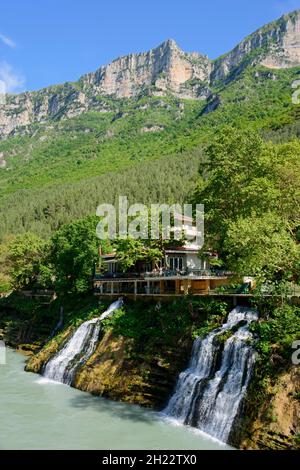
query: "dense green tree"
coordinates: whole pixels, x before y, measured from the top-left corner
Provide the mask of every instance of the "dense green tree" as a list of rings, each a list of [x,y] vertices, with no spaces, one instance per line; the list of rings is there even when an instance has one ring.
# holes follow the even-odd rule
[[[127,196],[130,205],[137,202],[146,204],[157,203],[183,203],[192,190],[197,179],[197,171],[202,158],[202,152],[200,147],[197,151],[189,152],[179,156],[172,155],[153,162],[139,163],[128,169],[90,178],[70,184],[58,185],[48,187],[31,192],[21,190],[2,198],[0,206],[0,240],[7,233],[23,233],[30,230],[43,238],[48,238],[60,227],[73,221],[95,214],[97,206],[102,203],[108,203],[117,204],[119,195]]]
[[[162,259],[163,254],[161,249],[159,245],[159,241],[155,242],[146,242],[145,240],[129,238],[124,239],[118,239],[115,243],[116,254],[117,258],[121,264],[122,268],[124,272],[134,265],[137,261],[141,260],[142,261],[157,262]]]
[[[225,127],[206,149],[207,163],[200,168],[200,178],[195,195],[195,200],[204,204],[205,208],[205,219],[207,239],[209,243],[213,242],[216,247],[222,248],[225,239],[229,224],[239,218],[248,216],[253,210],[257,213],[263,213],[274,205],[279,192],[275,186],[272,173],[272,154],[256,132],[238,130],[231,127]]]
[[[254,275],[263,282],[266,279],[299,279],[300,257],[300,246],[286,229],[284,221],[275,213],[269,212],[259,217],[255,215],[244,218],[240,218],[235,222],[230,223],[228,229],[225,241],[225,249],[228,254],[227,259],[228,267],[240,274]]]
[[[93,267],[98,260],[99,253],[100,241],[96,236],[96,229],[97,221],[96,217],[91,217],[83,220],[79,220],[64,226],[53,235],[50,242],[49,263],[53,266],[53,270],[55,278],[55,288],[58,293],[64,294],[74,292],[78,293],[87,291],[91,286],[91,280],[93,272]],[[107,247],[107,243],[101,242],[103,252]]]
[[[208,146],[206,151],[207,161],[200,169],[200,179],[194,197],[194,201],[205,205],[205,220],[206,240],[204,251],[210,248],[217,249],[230,268],[241,273],[254,274],[260,272],[270,276],[296,276],[299,268],[299,247],[297,241],[297,234],[299,229],[300,185],[300,147],[298,141],[277,146],[264,143],[261,138],[255,131],[235,129],[231,127],[225,127]]]
[[[21,289],[28,286],[32,286],[38,283],[42,285],[49,283],[51,275],[51,270],[46,265],[47,243],[39,238],[37,235],[30,233],[26,233],[13,238],[6,246],[6,250],[5,261],[7,272],[10,278],[12,287],[15,289]]]
[[[11,279],[8,262],[9,246],[11,242],[15,237],[11,236],[6,236],[0,244],[0,294],[3,293],[9,292],[12,288]]]
[[[295,140],[294,141],[276,146],[275,151],[276,157],[273,161],[273,171],[275,175],[275,183],[280,195],[277,201],[276,208],[277,211],[286,222],[289,230],[293,233],[299,229],[300,225],[300,142]]]

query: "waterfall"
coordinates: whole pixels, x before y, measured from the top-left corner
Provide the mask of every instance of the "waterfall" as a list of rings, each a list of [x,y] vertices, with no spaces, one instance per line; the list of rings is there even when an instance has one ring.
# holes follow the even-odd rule
[[[249,330],[249,324],[258,319],[258,314],[244,307],[237,307],[229,313],[227,322],[220,327],[214,330],[204,339],[197,338],[194,343],[189,367],[180,374],[174,393],[163,413],[178,420],[179,422],[193,426],[225,442],[228,441],[236,416],[237,417],[251,377],[255,360],[255,352],[251,345],[252,334]],[[225,343],[222,340],[222,334],[232,333]]]
[[[83,365],[88,360],[95,350],[98,340],[101,327],[101,321],[109,316],[116,310],[121,307],[123,303],[122,299],[119,300],[110,305],[110,307],[99,317],[85,322],[81,324],[61,350],[52,358],[45,365],[43,372],[43,376],[66,384],[71,385],[74,379],[79,366]]]

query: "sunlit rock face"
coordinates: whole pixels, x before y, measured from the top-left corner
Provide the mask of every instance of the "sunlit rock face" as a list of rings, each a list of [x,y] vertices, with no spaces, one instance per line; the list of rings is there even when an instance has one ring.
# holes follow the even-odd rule
[[[224,78],[234,71],[237,72],[241,69],[250,64],[260,64],[269,68],[288,68],[300,65],[300,10],[283,16],[278,20],[271,23],[261,28],[246,38],[231,51],[226,55],[215,61],[211,76],[211,81],[219,80]]]
[[[263,65],[272,68],[284,68],[298,66],[300,63],[300,11],[296,11],[293,15],[289,15],[284,18],[281,23],[281,28],[277,28],[277,34],[278,44],[274,43],[270,49],[270,52],[262,62]]]
[[[114,95],[121,98],[124,97],[128,98],[139,94],[143,88],[152,86],[158,92],[165,92],[169,91],[179,96],[189,94],[191,98],[197,98],[197,93],[191,84],[186,83],[192,80],[197,80],[208,83],[211,69],[211,63],[207,57],[198,53],[186,53],[179,48],[174,40],[168,40],[158,47],[147,52],[138,54],[133,54],[117,59],[110,64],[101,68],[94,73],[89,74],[81,78],[82,83],[92,85],[98,93],[108,95]]]

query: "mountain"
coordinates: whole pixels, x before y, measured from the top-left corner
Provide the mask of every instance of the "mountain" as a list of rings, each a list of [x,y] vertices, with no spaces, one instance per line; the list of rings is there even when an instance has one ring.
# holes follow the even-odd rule
[[[206,56],[196,53],[184,53],[173,40],[168,40],[158,47],[146,53],[134,54],[117,59],[107,66],[100,67],[96,72],[85,75],[77,82],[50,87],[37,92],[29,92],[8,97],[6,105],[0,108],[0,136],[5,137],[13,134],[16,129],[22,132],[26,126],[35,123],[73,117],[90,110],[101,112],[111,111],[111,107],[100,97],[107,96],[117,98],[131,98],[142,93],[148,93],[158,96],[165,95],[169,92],[175,96],[188,99],[206,99],[210,93],[207,85],[211,70],[211,63]]]
[[[168,40],[156,48],[144,53],[131,55],[117,59],[107,66],[102,67],[94,73],[89,74],[85,76],[80,80],[84,87],[91,86],[95,93],[107,95],[113,95],[120,98],[128,98],[138,95],[143,89],[153,87],[156,95],[164,94],[169,91],[182,98],[193,98],[202,97],[201,90],[203,82],[208,83],[211,69],[211,61],[204,55],[197,53],[187,53],[181,50],[173,40]]]
[[[112,110],[100,97],[130,98],[138,96],[142,93],[163,96],[170,93],[179,98],[204,100],[211,97],[211,87],[219,81],[238,74],[248,65],[259,64],[272,69],[294,67],[300,65],[300,10],[283,16],[279,19],[259,29],[245,39],[230,52],[213,61],[198,52],[188,53],[181,50],[173,40],[168,40],[156,48],[145,53],[133,54],[116,59],[108,65],[100,67],[96,72],[87,74],[80,78],[78,82],[49,87],[37,92],[28,92],[8,97],[5,105],[0,107],[0,137],[4,138],[17,132],[24,132],[27,126],[45,121],[71,118],[90,110],[105,112]]]
[[[300,9],[291,13],[284,15],[278,20],[271,23],[261,28],[246,38],[231,51],[215,61],[212,68],[211,81],[214,82],[219,79],[223,79],[229,76],[234,72],[240,71],[247,65],[252,64],[260,64],[268,68],[275,69],[279,69],[300,66]]]
[[[300,10],[286,15],[253,33],[227,54],[213,61],[198,53],[185,53],[171,39],[147,53],[130,55],[116,60],[95,72],[83,76],[77,82],[54,86],[38,91],[8,96],[5,104],[0,107],[0,238],[5,234],[31,230],[46,237],[64,223],[93,213],[100,202],[114,203],[119,194],[127,195],[130,200],[146,203],[183,201],[191,191],[202,157],[202,148],[224,124],[241,127],[259,129],[266,138],[281,142],[300,137],[300,109],[292,101],[292,83],[300,78],[300,31]]]

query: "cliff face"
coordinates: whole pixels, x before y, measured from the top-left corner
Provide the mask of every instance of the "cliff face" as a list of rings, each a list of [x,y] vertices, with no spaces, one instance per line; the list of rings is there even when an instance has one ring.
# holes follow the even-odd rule
[[[116,336],[111,332],[107,332],[102,339],[93,355],[77,374],[74,385],[78,389],[119,401],[138,404],[143,406],[161,410],[171,395],[178,375],[188,362],[191,345],[190,343],[182,343],[180,355],[175,347],[169,348],[162,342],[158,348],[159,352],[143,353],[137,351],[134,340],[120,336]]]
[[[25,131],[27,126],[62,118],[69,118],[80,114],[88,110],[90,104],[86,96],[75,85],[65,84],[65,85],[47,88],[37,92],[28,92],[17,95],[13,95],[7,96],[5,104],[0,106],[0,137],[4,138],[13,134],[16,129],[20,135]]]
[[[242,440],[238,439],[238,444],[240,448],[245,449],[281,450],[294,449],[300,449],[300,405],[299,407],[300,377],[299,369],[296,365],[278,375],[268,396],[258,411],[255,418],[246,423],[246,428],[244,431]],[[253,409],[253,414],[255,414],[255,409]]]
[[[231,51],[226,55],[215,61],[212,71],[211,78],[212,82],[223,79],[235,71],[238,72],[244,67],[250,64],[260,64],[269,68],[286,68],[300,65],[300,9],[298,11],[285,15],[278,20],[271,23],[258,30],[246,38]]]
[[[249,65],[258,64],[271,68],[286,68],[300,65],[300,10],[284,16],[257,31],[246,38],[229,53],[214,61],[199,53],[187,53],[181,50],[173,40],[168,40],[156,48],[144,53],[128,55],[117,59],[110,64],[99,68],[96,72],[85,75],[77,82],[47,88],[37,92],[29,92],[7,97],[5,104],[0,106],[0,137],[4,138],[16,132],[21,133],[31,124],[70,118],[90,110],[105,112],[111,109],[109,103],[99,97],[110,97],[115,99],[132,98],[143,93],[158,95],[172,94],[180,99],[207,99],[212,97],[212,89],[216,82],[232,79]]]
[[[210,94],[208,85],[211,68],[211,63],[207,57],[197,53],[184,53],[173,40],[168,40],[158,47],[146,53],[134,54],[120,58],[92,73],[83,76],[78,82],[50,87],[36,92],[28,92],[17,95],[7,96],[5,104],[0,106],[0,137],[6,137],[13,134],[17,128],[20,134],[31,124],[70,118],[90,110],[101,112],[108,112],[111,108],[107,102],[98,98],[102,96],[109,96],[113,98],[131,98],[143,92],[159,95],[170,93],[180,98],[191,99],[206,99]]]
[[[173,40],[168,40],[162,44],[157,48],[145,53],[131,55],[117,59],[107,66],[102,67],[96,72],[82,77],[81,84],[91,86],[94,91],[99,94],[112,95],[122,98],[129,98],[139,93],[142,88],[153,86],[158,94],[164,94],[169,91],[179,97],[196,98],[201,94],[201,83],[196,82],[208,82],[211,69],[211,63],[206,56],[196,53],[186,53],[181,50]],[[189,82],[193,80],[196,84],[195,88]]]

